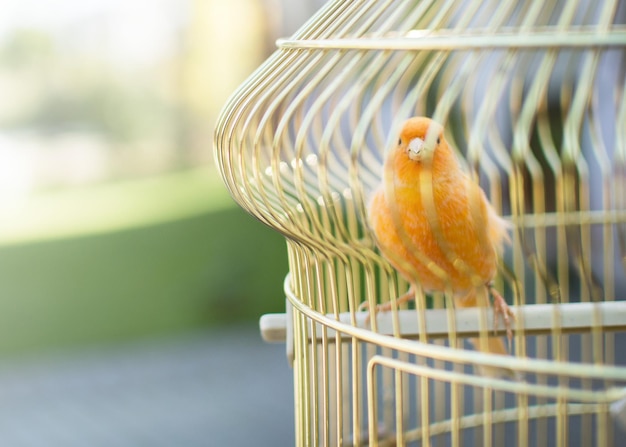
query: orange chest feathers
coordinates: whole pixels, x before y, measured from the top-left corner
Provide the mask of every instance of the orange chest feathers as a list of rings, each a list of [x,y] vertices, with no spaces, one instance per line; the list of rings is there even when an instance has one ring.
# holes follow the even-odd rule
[[[433,187],[420,188],[418,180],[410,184],[398,184],[381,187],[374,196],[369,206],[369,220],[383,254],[399,272],[408,279],[419,283],[426,291],[445,290],[450,287],[458,294],[493,280],[497,270],[497,250],[490,236],[490,226],[494,224],[488,211],[489,205],[480,188],[464,176],[460,179],[432,179],[427,184]]]

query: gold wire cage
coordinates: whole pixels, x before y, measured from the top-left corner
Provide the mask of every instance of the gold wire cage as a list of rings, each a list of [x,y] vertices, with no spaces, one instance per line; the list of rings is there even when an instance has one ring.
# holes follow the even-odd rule
[[[285,281],[287,315],[264,315],[260,323],[266,340],[286,339],[294,371],[296,445],[551,446],[619,446],[626,414],[626,305],[626,204],[626,1],[574,1],[382,0],[329,2],[292,37],[278,41],[278,49],[234,94],[223,110],[215,132],[215,158],[231,194],[244,209],[286,237],[290,272]],[[483,308],[455,309],[447,293],[419,294],[414,302],[370,318],[358,305],[392,301],[406,290],[407,284],[378,252],[366,216],[367,200],[380,182],[385,151],[397,140],[400,124],[411,115],[426,115],[446,125],[446,139],[452,142],[468,173],[479,183],[496,209],[513,224],[512,245],[503,252],[503,267],[495,282],[516,313],[510,357],[466,350],[465,339],[503,330]],[[505,367],[517,372],[516,380],[481,376],[480,367]]]

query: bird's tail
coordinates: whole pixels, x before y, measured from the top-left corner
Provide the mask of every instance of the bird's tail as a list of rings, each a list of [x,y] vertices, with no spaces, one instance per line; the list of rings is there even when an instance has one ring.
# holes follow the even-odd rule
[[[469,340],[474,349],[480,352],[491,354],[508,355],[508,351],[501,337],[487,337],[484,344],[483,344],[479,338],[471,338]],[[507,378],[511,379],[516,378],[516,374],[512,369],[487,366],[481,365],[479,368],[480,374],[484,376],[498,378]]]
[[[474,349],[480,352],[491,354],[504,355],[508,355],[509,353],[501,337],[488,336],[483,342],[480,338],[470,338],[469,340]],[[478,300],[478,290],[474,289],[462,297],[457,297],[455,303],[460,307],[477,307],[489,304],[488,296],[486,300]],[[479,369],[481,375],[497,378],[507,378],[511,379],[516,378],[515,372],[508,368],[491,367],[482,365]]]

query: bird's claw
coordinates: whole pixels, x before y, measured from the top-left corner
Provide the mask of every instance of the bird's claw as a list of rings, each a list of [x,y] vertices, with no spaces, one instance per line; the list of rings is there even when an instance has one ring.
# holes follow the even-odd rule
[[[399,297],[395,300],[396,306],[409,301],[415,298],[415,292],[411,286],[407,292]],[[373,312],[374,316],[381,312],[387,312],[393,309],[392,301],[387,301],[387,302],[376,305]],[[369,325],[371,319],[372,313],[370,306],[369,301],[366,300],[359,305],[358,311],[361,312],[368,310],[369,312],[365,320],[365,324]]]
[[[358,305],[357,312],[363,312],[368,310],[369,308],[369,301],[365,300],[367,301],[363,301],[359,306]]]
[[[515,315],[506,302],[502,296],[495,288],[493,285],[489,285],[489,290],[493,297],[494,305],[494,334],[496,331],[498,314],[499,316],[500,314],[506,330],[507,338],[510,347],[513,336],[512,328],[511,327],[512,323],[515,319]]]
[[[368,315],[366,317],[364,322],[365,326],[369,326],[373,313],[374,317],[380,312],[387,312],[391,310],[391,306],[390,302],[379,304],[375,306],[373,312],[370,309],[369,301],[365,301],[359,305],[358,310],[360,312],[368,311]]]

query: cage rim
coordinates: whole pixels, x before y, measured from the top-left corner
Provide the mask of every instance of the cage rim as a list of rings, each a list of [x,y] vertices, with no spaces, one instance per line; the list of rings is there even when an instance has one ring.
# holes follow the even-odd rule
[[[470,32],[453,32],[422,30],[411,31],[402,36],[380,36],[344,38],[308,39],[281,38],[275,42],[279,49],[379,50],[449,50],[494,49],[583,48],[610,47],[626,47],[626,26],[615,25],[607,29],[599,29],[587,26],[567,30],[544,28],[531,32],[512,32],[505,29],[501,32],[475,29]]]
[[[626,380],[626,368],[612,365],[595,365],[562,361],[525,358],[520,358],[513,356],[504,356],[420,342],[378,333],[338,321],[320,313],[311,308],[298,298],[291,286],[291,273],[287,273],[284,282],[284,291],[288,300],[295,310],[321,325],[365,342],[378,346],[439,360],[507,369],[529,373],[560,374],[564,371],[570,371],[572,375],[582,378],[613,380]],[[620,395],[626,392],[626,388],[621,388]]]

